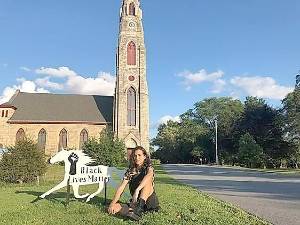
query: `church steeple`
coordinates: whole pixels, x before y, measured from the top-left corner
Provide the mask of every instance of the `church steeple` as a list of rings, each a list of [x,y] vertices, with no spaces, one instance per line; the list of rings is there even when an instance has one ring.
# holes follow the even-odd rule
[[[120,18],[127,16],[136,16],[141,18],[142,20],[142,11],[140,7],[140,1],[138,0],[123,0],[122,6],[120,10]]]
[[[123,0],[120,12],[120,27],[117,52],[116,57],[116,69],[117,75],[115,97],[115,106],[114,129],[118,137],[124,139],[126,146],[129,150],[138,145],[142,146],[147,150],[149,150],[149,106],[148,91],[146,75],[146,50],[144,40],[144,34],[142,20],[142,13],[139,0]]]

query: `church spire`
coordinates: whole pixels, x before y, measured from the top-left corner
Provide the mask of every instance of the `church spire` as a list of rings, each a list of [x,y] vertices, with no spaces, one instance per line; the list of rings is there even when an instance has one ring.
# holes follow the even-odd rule
[[[138,0],[123,0],[122,6],[120,10],[120,19],[127,16],[136,16],[138,18],[142,19],[142,11],[140,7],[140,1]]]
[[[119,138],[124,140],[129,153],[131,149],[132,149],[138,145],[142,146],[149,152],[149,103],[147,82],[146,75],[146,50],[144,40],[144,34],[142,20],[142,13],[139,0],[123,0],[120,12],[120,26],[116,62],[116,71],[117,73],[115,97],[115,106],[114,129],[116,134]]]

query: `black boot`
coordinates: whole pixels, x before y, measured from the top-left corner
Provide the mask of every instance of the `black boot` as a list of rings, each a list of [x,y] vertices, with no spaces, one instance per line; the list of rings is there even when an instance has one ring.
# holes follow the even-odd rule
[[[144,212],[144,208],[146,203],[144,199],[139,199],[136,206],[133,210],[134,211],[130,211],[127,216],[129,218],[136,221],[140,220],[143,212]]]

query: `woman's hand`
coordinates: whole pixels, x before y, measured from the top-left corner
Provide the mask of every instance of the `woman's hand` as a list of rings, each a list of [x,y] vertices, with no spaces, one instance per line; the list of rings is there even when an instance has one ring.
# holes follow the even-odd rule
[[[108,213],[110,214],[114,214],[113,215],[117,213],[118,212],[118,208],[119,208],[117,204],[110,204],[108,209]]]

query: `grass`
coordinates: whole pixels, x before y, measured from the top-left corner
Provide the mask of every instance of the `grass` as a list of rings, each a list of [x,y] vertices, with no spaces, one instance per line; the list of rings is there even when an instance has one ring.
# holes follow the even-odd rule
[[[253,168],[249,168],[237,166],[224,165],[226,166],[224,167],[235,168],[246,170],[249,170],[262,172],[269,173],[275,173],[283,175],[300,175],[300,169],[283,168],[279,169],[271,169]]]
[[[51,166],[46,174],[44,179],[41,179],[40,185],[30,184],[24,185],[0,185],[0,224],[11,225],[70,225],[89,224],[87,225],[108,224],[114,225],[123,224],[144,224],[150,225],[155,224],[162,225],[173,224],[222,225],[263,225],[268,223],[237,208],[231,205],[215,199],[207,195],[200,192],[193,188],[179,183],[167,175],[164,171],[159,168],[156,169],[156,173],[155,188],[159,198],[161,207],[161,211],[157,213],[149,213],[145,214],[140,222],[133,222],[123,218],[108,215],[105,211],[103,193],[96,197],[89,203],[85,203],[72,198],[69,206],[65,206],[65,190],[61,190],[49,196],[49,198],[35,203],[30,203],[39,195],[53,187],[59,182],[63,175],[63,167],[59,166]],[[94,186],[85,186],[80,189],[81,193],[88,192],[90,193],[97,188]],[[108,187],[108,198],[112,199],[114,192],[113,188]],[[123,196],[122,201],[126,202],[128,199]]]

